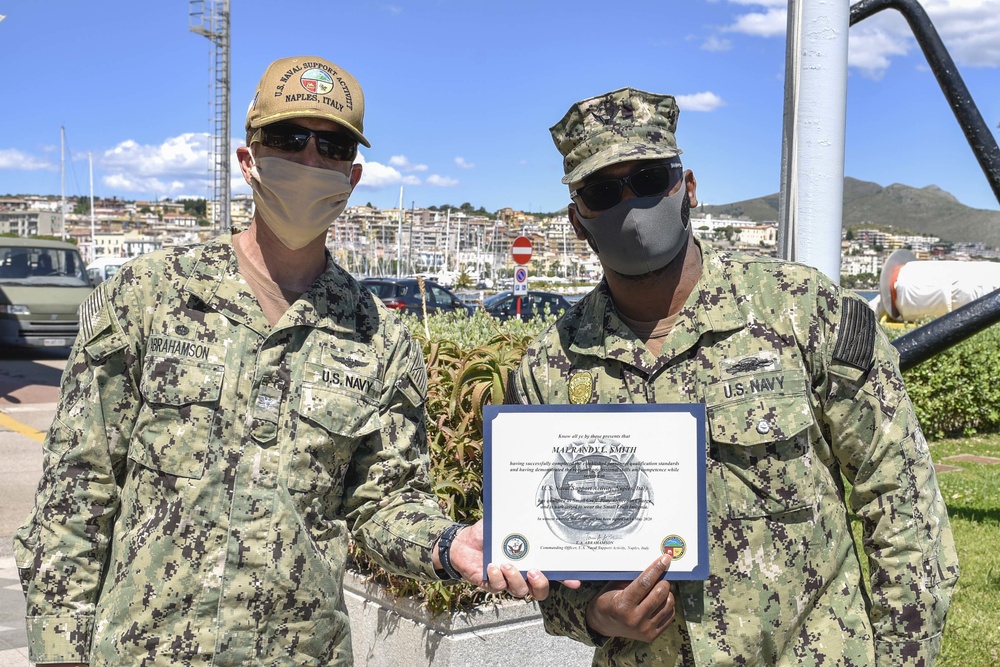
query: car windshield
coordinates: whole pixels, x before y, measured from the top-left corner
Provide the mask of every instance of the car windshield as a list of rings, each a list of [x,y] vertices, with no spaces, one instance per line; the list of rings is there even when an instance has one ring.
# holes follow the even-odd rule
[[[388,298],[396,297],[396,285],[392,283],[380,282],[364,282],[365,285],[373,294],[381,299]]]
[[[490,296],[483,300],[483,306],[490,307],[499,304],[505,301],[505,300],[509,300],[512,296],[510,292],[505,292]]]
[[[74,286],[89,287],[91,284],[78,251],[58,248],[21,246],[0,247],[0,284],[13,285],[31,285]]]

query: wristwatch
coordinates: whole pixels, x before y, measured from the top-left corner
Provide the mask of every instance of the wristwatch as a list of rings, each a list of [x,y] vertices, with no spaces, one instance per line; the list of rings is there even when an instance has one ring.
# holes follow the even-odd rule
[[[451,562],[450,549],[453,541],[458,532],[467,526],[460,523],[455,523],[445,529],[438,541],[438,555],[443,569],[436,571],[437,576],[441,579],[451,579],[460,580],[464,578],[454,567]]]

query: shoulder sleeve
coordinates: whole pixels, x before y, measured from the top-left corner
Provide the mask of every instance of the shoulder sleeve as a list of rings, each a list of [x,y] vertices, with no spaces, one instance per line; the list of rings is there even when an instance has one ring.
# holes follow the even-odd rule
[[[870,369],[874,360],[876,335],[878,326],[874,311],[865,303],[857,298],[843,296],[841,300],[841,320],[832,358],[834,362],[838,362],[865,371]]]
[[[872,597],[870,612],[879,664],[913,666],[932,663],[940,648],[941,634],[959,571],[956,551],[944,501],[938,486],[930,452],[898,368],[896,352],[866,304],[852,296],[844,296],[828,319],[835,326],[825,358],[829,371],[822,416],[833,454],[852,487],[848,507],[862,520],[864,549],[869,560]]]
[[[26,616],[30,659],[36,662],[86,662],[92,635],[95,604],[105,568],[114,517],[118,507],[118,477],[124,468],[129,437],[140,406],[135,358],[116,311],[116,301],[126,297],[114,293],[111,281],[98,286],[80,309],[81,328],[65,370],[56,414],[43,446],[43,473],[36,493],[35,508],[15,536],[15,556],[26,598]]]
[[[389,572],[419,578],[426,581],[438,581],[432,559],[432,548],[443,531],[455,521],[443,513],[430,489],[425,408],[427,380],[424,358],[419,344],[400,326],[399,336],[386,351],[385,393],[379,411],[380,428],[360,440],[351,462],[351,477],[358,483],[347,491],[345,505],[355,538],[370,556]]]

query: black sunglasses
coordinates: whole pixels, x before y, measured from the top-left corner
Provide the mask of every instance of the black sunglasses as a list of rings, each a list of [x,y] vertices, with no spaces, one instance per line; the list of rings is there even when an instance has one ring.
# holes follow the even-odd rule
[[[592,211],[601,211],[611,208],[620,202],[625,185],[628,185],[635,195],[639,197],[651,196],[672,190],[683,177],[683,167],[678,161],[667,164],[659,164],[639,169],[624,177],[604,180],[583,186],[570,193],[571,198],[578,196],[585,206]]]
[[[334,160],[343,161],[353,161],[357,153],[357,141],[351,137],[342,133],[330,131],[316,131],[290,123],[278,123],[260,127],[250,143],[259,139],[261,144],[267,147],[283,151],[298,152],[303,150],[311,137],[315,137],[316,149],[321,156]]]

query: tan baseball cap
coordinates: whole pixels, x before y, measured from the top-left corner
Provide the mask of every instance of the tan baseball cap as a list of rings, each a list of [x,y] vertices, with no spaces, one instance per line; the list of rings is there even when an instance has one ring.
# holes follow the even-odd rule
[[[247,112],[246,131],[276,122],[297,117],[314,117],[327,119],[347,128],[365,147],[370,147],[370,143],[363,135],[364,97],[360,85],[353,76],[338,66],[322,58],[311,56],[300,56],[279,59],[270,64],[261,78]]]
[[[549,129],[554,142],[564,159],[564,184],[574,183],[603,168],[624,161],[675,157],[683,152],[676,145],[675,133],[679,109],[673,96],[651,93],[631,88],[624,88],[575,103],[558,123]]]

